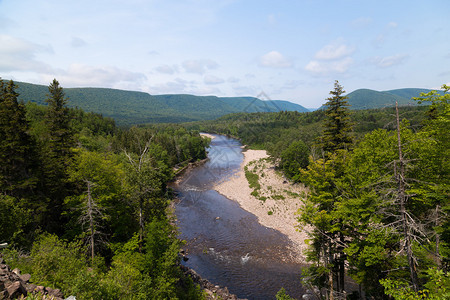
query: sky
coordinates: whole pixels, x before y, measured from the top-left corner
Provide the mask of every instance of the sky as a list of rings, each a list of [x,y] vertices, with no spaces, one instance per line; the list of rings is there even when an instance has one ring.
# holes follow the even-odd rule
[[[47,0],[0,0],[0,78],[47,85],[56,77],[62,87],[103,87],[147,92],[151,94],[182,94],[229,96],[251,96],[274,100],[287,100],[309,108],[316,108],[324,104],[337,79],[347,93],[363,87],[380,91],[408,87],[437,89],[444,83],[450,83],[450,0],[444,0],[218,0]]]

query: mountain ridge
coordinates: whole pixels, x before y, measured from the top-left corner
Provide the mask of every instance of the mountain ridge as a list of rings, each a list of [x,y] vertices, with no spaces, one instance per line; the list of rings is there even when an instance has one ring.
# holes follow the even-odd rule
[[[415,101],[411,99],[414,97],[419,97],[421,93],[427,93],[433,90],[430,89],[420,88],[405,88],[382,91],[378,91],[370,89],[365,88],[361,88],[353,91],[345,95],[348,97],[347,101],[350,105],[349,108],[353,110],[371,109],[378,108],[390,107],[395,106],[395,103],[398,102],[399,106],[414,105],[420,105]],[[325,105],[322,105],[320,109],[324,109]]]
[[[243,112],[274,112],[282,110],[287,110],[303,112],[309,112],[309,110],[300,105],[285,100],[273,100],[267,101],[252,97],[234,97],[200,96],[185,94],[174,94],[152,95],[145,92],[121,90],[120,89],[87,87],[85,88],[64,88],[64,92],[69,99],[68,106],[80,108],[84,110],[99,113],[105,116],[114,118],[118,125],[135,125],[149,123],[176,123],[193,121],[214,119],[230,113]],[[45,105],[45,100],[48,93],[47,86],[21,82],[16,82],[20,100],[33,102]]]

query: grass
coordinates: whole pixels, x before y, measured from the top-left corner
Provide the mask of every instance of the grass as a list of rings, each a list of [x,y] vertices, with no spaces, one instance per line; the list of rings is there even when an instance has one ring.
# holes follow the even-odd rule
[[[250,171],[249,172],[248,169],[245,171],[245,175],[249,184],[249,187],[255,190],[259,190],[261,187],[260,183],[259,182],[259,175]]]
[[[285,196],[277,194],[270,196],[273,198],[271,199],[278,200],[284,200],[285,198]]]

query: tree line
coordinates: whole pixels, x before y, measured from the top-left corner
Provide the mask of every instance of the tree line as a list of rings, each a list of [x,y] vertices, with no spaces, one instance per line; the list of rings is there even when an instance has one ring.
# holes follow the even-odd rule
[[[394,112],[392,130],[377,129],[356,140],[351,134],[353,125],[342,88],[337,81],[326,104],[324,129],[317,142],[323,151],[321,156],[311,157],[307,168],[300,169],[299,180],[311,188],[311,193],[303,202],[304,206],[299,218],[300,225],[311,229],[309,258],[312,264],[305,275],[304,281],[308,284],[318,287],[318,293],[331,299],[345,298],[345,278],[347,274],[361,285],[367,297],[382,299],[441,299],[450,299],[449,253],[450,247],[450,188],[449,173],[450,146],[448,137],[450,120],[449,86],[443,85],[444,94],[433,91],[422,95],[415,100],[429,103],[422,126],[418,130],[405,119],[401,119],[397,106]]]
[[[86,113],[79,109],[68,109],[64,91],[56,79],[49,85],[46,106],[18,101],[17,87],[13,81],[5,82],[0,80],[0,242],[8,242],[10,246],[1,253],[9,264],[31,274],[36,283],[60,289],[67,295],[74,295],[79,299],[202,299],[202,292],[179,269],[179,252],[182,242],[177,239],[177,234],[169,204],[173,197],[171,190],[167,188],[167,182],[174,178],[174,169],[193,161],[206,158],[205,147],[208,141],[195,132],[176,125],[165,125],[142,128],[117,128],[113,120],[94,113]]]
[[[293,111],[285,111],[265,113],[240,113],[230,114],[213,121],[192,122],[183,124],[186,128],[202,131],[228,135],[239,139],[244,144],[253,149],[265,149],[274,159],[278,167],[289,178],[295,181],[299,181],[300,168],[305,168],[309,162],[309,156],[317,157],[321,155],[321,147],[317,145],[316,141],[322,133],[326,116],[325,109],[312,112],[301,113]],[[393,129],[392,108],[384,108],[380,109],[357,110],[348,115],[353,124],[352,133],[355,140],[359,140],[366,134],[376,129],[386,128]],[[411,128],[418,129],[422,127],[428,108],[424,106],[405,106],[400,108],[402,117],[409,120]]]

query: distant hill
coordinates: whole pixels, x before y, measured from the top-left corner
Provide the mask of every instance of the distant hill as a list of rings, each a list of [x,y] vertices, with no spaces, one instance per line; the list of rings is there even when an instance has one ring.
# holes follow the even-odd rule
[[[431,91],[430,89],[414,88],[404,88],[402,89],[398,89],[383,91],[377,91],[369,89],[358,89],[346,95],[348,97],[347,101],[351,106],[348,108],[355,110],[372,109],[396,106],[395,105],[396,100],[400,106],[415,105],[420,105],[415,101],[411,99],[414,97],[418,97],[422,93],[427,93]],[[324,109],[324,105],[323,105],[318,109]]]
[[[152,95],[141,92],[102,88],[64,88],[64,92],[69,99],[68,106],[81,108],[86,111],[100,113],[105,116],[114,118],[118,125],[129,125],[149,123],[173,123],[215,119],[226,114],[240,112],[275,112],[283,110],[303,112],[308,112],[309,110],[300,105],[281,100],[264,101],[253,97],[231,97],[199,96],[184,94],[160,95]],[[15,83],[20,87],[16,90],[20,94],[19,98],[25,102],[31,101],[40,104],[45,104],[45,99],[48,92],[47,86],[20,82]]]
[[[392,106],[396,106],[395,105],[396,100],[400,106],[411,105],[419,105],[416,101],[410,99],[413,97],[418,97],[422,92],[426,93],[432,91],[428,89],[412,88],[404,88],[402,89],[397,89],[385,91],[378,91],[367,89],[359,89],[352,92],[347,95],[349,104],[351,105],[349,109],[365,109],[380,108]]]

